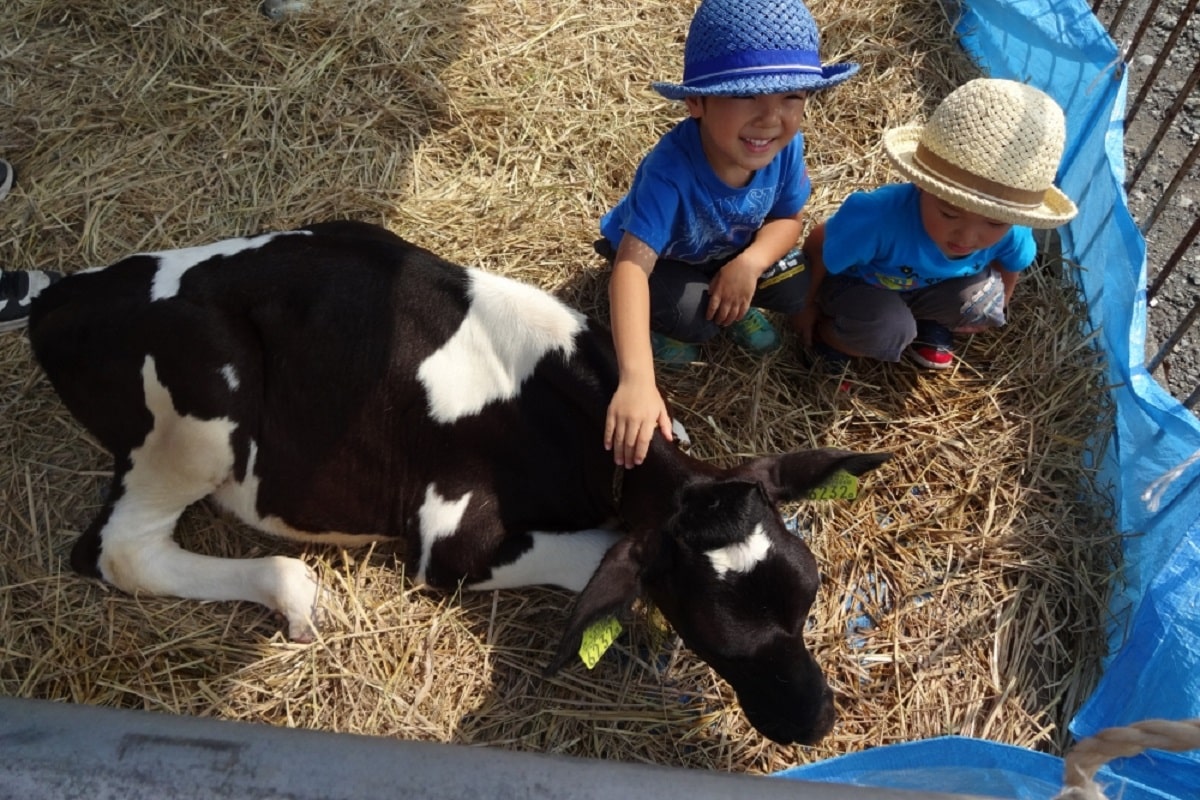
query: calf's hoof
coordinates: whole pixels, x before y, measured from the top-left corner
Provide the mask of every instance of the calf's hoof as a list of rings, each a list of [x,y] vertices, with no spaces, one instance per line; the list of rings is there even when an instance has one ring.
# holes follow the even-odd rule
[[[314,571],[303,562],[293,558],[274,557],[267,560],[271,568],[267,571],[269,606],[283,616],[287,622],[289,640],[300,643],[311,643],[315,639],[321,611],[321,602],[324,591]]]

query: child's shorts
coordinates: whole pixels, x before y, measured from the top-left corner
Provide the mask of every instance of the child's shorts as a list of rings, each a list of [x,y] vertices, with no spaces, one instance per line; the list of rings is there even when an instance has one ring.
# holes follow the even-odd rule
[[[705,317],[709,301],[709,284],[718,271],[731,259],[695,264],[668,259],[658,259],[649,279],[651,310],[651,329],[658,333],[683,342],[700,343],[716,337],[722,328]],[[790,315],[798,313],[804,306],[812,273],[801,250],[797,248],[790,251],[759,277],[757,289],[751,301],[752,306]],[[602,239],[595,242],[594,249],[611,263],[615,253],[609,241]]]
[[[916,320],[930,320],[951,328],[981,325],[996,327],[1005,325],[1004,286],[997,272],[989,268],[970,276],[948,280],[923,288],[910,291],[895,291],[869,284],[857,278],[841,275],[826,275],[818,293],[818,303],[822,314],[832,318],[835,331],[844,342],[866,356],[896,363],[917,334]]]

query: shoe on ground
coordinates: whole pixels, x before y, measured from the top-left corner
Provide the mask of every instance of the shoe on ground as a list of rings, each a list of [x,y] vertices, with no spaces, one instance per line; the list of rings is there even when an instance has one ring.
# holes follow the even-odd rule
[[[954,358],[953,353],[953,335],[949,328],[933,321],[921,320],[917,323],[917,336],[907,349],[906,354],[912,361],[925,368],[936,370],[944,370],[952,367]]]
[[[14,271],[0,271],[0,332],[14,330],[26,326],[32,300],[47,287],[62,277],[61,272],[16,270]]]
[[[814,331],[810,350],[811,354],[810,366],[831,375],[842,375],[850,362],[850,356],[828,344]]]
[[[698,345],[677,340],[655,332],[651,330],[651,340],[653,356],[656,363],[668,367],[682,367],[698,360],[700,355],[700,350]]]
[[[11,164],[4,159],[0,159],[0,199],[6,196],[9,192],[15,180],[15,172]]]
[[[777,332],[761,311],[752,307],[742,319],[730,326],[729,331],[731,336],[736,344],[744,349],[754,353],[763,354],[771,352],[779,348],[781,341]]]

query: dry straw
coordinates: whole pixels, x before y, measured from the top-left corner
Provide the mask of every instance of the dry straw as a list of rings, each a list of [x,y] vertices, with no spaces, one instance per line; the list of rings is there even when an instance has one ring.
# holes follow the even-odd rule
[[[721,343],[707,350],[705,363],[668,378],[669,393],[701,456],[717,461],[817,445],[892,451],[897,457],[866,481],[858,502],[789,508],[817,554],[824,581],[811,621],[810,642],[839,695],[840,724],[817,748],[777,747],[753,733],[721,680],[683,648],[643,624],[589,672],[577,664],[550,681],[540,678],[571,597],[550,589],[448,597],[411,588],[390,551],[305,550],[334,598],[322,640],[311,646],[290,645],[260,607],[128,596],[70,573],[64,554],[100,504],[108,466],[104,452],[71,420],[33,364],[24,335],[0,336],[0,693],[302,727],[758,773],[880,744],[955,733],[1054,751],[1066,740],[1064,724],[1096,682],[1114,541],[1103,489],[1084,465],[1086,448],[1109,423],[1095,355],[1081,334],[1082,307],[1052,263],[1019,285],[1011,327],[963,343],[961,364],[950,374],[927,375],[906,366],[855,367],[846,390],[797,364],[794,343],[762,364]],[[274,24],[256,14],[253,2],[9,0],[0,32],[0,152],[19,167],[18,187],[0,206],[0,258],[5,266],[80,269],[125,255],[335,217],[375,220],[449,257],[543,285],[591,312],[604,314],[603,272],[589,248],[599,214],[623,191],[640,156],[681,112],[647,88],[652,79],[677,79],[691,3],[674,1],[316,0],[307,12]],[[823,31],[823,57],[862,63],[861,75],[811,104],[806,130],[817,220],[852,189],[894,180],[878,143],[883,129],[921,118],[954,86],[973,75],[937,2],[812,2]],[[295,550],[245,531],[202,504],[185,515],[180,536],[189,549],[235,556]]]

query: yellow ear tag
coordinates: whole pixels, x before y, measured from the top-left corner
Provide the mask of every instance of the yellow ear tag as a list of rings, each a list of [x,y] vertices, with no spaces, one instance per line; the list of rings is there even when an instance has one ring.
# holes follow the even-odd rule
[[[614,617],[608,617],[591,625],[583,632],[579,654],[582,661],[589,670],[593,668],[602,656],[621,633],[622,627],[619,621]]]
[[[843,470],[839,470],[826,482],[810,490],[806,495],[809,499],[818,500],[852,500],[857,496],[858,482],[857,476]]]

